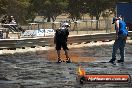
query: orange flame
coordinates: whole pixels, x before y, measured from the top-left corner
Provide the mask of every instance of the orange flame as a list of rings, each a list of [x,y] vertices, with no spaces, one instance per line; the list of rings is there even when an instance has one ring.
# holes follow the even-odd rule
[[[79,75],[82,76],[84,76],[86,73],[84,69],[80,67],[79,66],[78,72],[79,70]]]

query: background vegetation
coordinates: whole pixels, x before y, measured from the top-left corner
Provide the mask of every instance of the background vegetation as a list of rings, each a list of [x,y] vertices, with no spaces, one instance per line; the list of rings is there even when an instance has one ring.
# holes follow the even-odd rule
[[[13,15],[15,18],[17,22],[22,23],[26,23],[24,22],[28,21],[32,22],[36,15],[43,16],[45,18],[47,18],[47,22],[54,21],[55,21],[57,16],[61,15],[63,13],[68,14],[69,18],[70,18],[74,21],[79,20],[77,19],[82,19],[83,15],[88,14],[92,20],[94,16],[97,19],[95,20],[99,20],[100,16],[103,14],[104,18],[105,17],[109,15],[105,13],[108,12],[106,13],[110,12],[114,13],[115,11],[116,3],[121,2],[132,2],[132,0],[0,0],[0,16],[2,16],[6,14],[10,16],[11,15]]]

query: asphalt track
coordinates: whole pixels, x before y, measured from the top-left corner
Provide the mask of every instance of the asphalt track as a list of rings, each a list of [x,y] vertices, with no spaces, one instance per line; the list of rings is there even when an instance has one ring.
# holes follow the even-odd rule
[[[38,50],[34,52],[31,51],[19,53],[10,54],[6,54],[0,55],[0,88],[132,88],[132,83],[92,83],[80,85],[76,82],[76,78],[78,74],[78,67],[81,66],[84,68],[92,69],[92,72],[91,70],[87,70],[88,73],[96,74],[94,73],[103,74],[128,74],[132,76],[132,44],[126,44],[125,51],[125,63],[123,64],[119,64],[113,65],[109,63],[105,63],[107,62],[111,59],[112,45],[109,45],[91,46],[92,47],[86,46],[70,48],[69,52],[73,63],[68,63],[62,62],[64,63],[58,64],[56,62],[56,54],[54,50],[55,49],[47,50]],[[64,52],[62,52],[62,58],[65,60]],[[117,58],[118,60],[119,58],[119,53],[118,51]]]

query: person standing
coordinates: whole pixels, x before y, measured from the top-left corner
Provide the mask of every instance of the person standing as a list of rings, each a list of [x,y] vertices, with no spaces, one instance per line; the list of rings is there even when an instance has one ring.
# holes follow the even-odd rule
[[[17,32],[18,32],[17,25],[15,20],[13,16],[10,16],[9,19],[9,23],[10,25],[9,26],[12,31],[12,29]]]
[[[67,40],[69,33],[68,28],[71,26],[67,23],[63,23],[62,25],[63,26],[56,30],[56,32],[54,38],[54,44],[56,44],[56,48],[58,57],[58,61],[56,62],[61,63],[62,61],[60,56],[61,48],[62,47],[65,52],[66,58],[66,62],[68,63],[72,62],[71,61],[68,54],[68,50],[69,50],[67,46]]]
[[[16,24],[16,22],[13,16],[10,16],[9,21],[10,24]]]
[[[126,23],[122,20],[119,19],[121,18],[114,17],[113,19],[113,23],[111,24],[115,24],[116,36],[116,38],[113,46],[112,59],[108,62],[115,64],[116,56],[118,48],[120,51],[120,58],[121,56],[120,60],[117,60],[117,63],[121,63],[124,62],[124,49],[126,42],[126,40],[128,35],[128,31],[126,27]]]

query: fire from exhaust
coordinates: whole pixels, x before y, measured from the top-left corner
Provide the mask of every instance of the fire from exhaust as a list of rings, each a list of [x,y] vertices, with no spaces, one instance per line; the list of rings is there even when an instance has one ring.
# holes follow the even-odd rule
[[[81,69],[81,65],[78,69],[80,77],[81,76],[85,76],[86,73],[84,69],[82,67]]]

